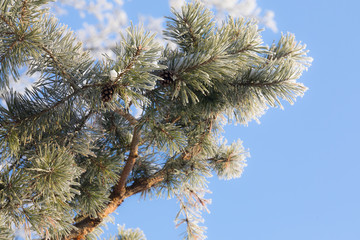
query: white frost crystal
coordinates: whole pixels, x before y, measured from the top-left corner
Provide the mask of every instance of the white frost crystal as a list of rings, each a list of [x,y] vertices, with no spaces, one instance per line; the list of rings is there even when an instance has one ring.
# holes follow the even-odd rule
[[[110,73],[110,78],[111,80],[115,80],[118,74],[115,70],[111,70]]]

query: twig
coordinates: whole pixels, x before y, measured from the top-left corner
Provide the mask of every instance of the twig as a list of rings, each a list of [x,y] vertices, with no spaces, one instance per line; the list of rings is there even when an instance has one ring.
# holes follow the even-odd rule
[[[115,84],[121,79],[123,75],[127,74],[126,73],[132,69],[137,59],[137,58],[140,54],[143,49],[141,45],[140,44],[137,48],[137,50],[129,63],[121,73],[119,74],[118,75],[115,80],[114,83]]]
[[[129,113],[128,113],[122,109],[118,108],[114,110],[116,111],[115,112],[119,114],[127,120],[128,120],[131,125],[135,125],[138,124],[138,120],[133,116]]]
[[[51,106],[47,108],[46,108],[39,112],[34,114],[34,115],[24,118],[26,119],[21,119],[10,122],[6,122],[5,124],[1,124],[0,123],[1,127],[5,127],[10,124],[14,124],[14,128],[15,127],[19,125],[24,121],[29,121],[35,118],[37,118],[50,111],[63,104],[70,99],[83,91],[89,88],[94,87],[98,87],[104,85],[102,84],[89,84],[91,85],[86,85],[76,90],[72,93],[55,103]]]
[[[74,83],[70,81],[71,77],[69,73],[67,72],[63,66],[58,60],[54,54],[48,49],[44,46],[40,46],[42,50],[44,50],[49,56],[52,59],[56,66],[57,67],[60,69],[61,73],[62,74],[65,81],[69,83],[69,85],[75,90],[80,88]],[[66,80],[67,79],[69,80]]]

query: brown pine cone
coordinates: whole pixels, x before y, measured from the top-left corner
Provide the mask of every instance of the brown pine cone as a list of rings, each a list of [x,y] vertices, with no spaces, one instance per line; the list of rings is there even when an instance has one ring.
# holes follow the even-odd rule
[[[173,74],[169,71],[168,70],[164,70],[160,75],[161,79],[162,78],[164,79],[159,83],[163,86],[168,86],[174,82],[173,78]]]
[[[104,102],[108,102],[112,100],[115,90],[115,86],[111,83],[110,83],[108,84],[107,84],[102,88],[101,93],[101,100]]]

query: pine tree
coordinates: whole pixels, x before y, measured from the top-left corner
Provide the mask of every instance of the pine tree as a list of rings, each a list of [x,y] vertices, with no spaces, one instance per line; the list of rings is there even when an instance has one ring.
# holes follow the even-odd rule
[[[311,63],[304,45],[296,41],[293,34],[283,34],[278,42],[269,47],[263,44],[257,23],[251,20],[229,18],[221,23],[216,23],[211,12],[198,2],[189,3],[179,11],[172,10],[172,17],[168,17],[165,37],[177,45],[175,49],[159,45],[154,36],[139,26],[130,26],[113,51],[115,57],[107,56],[100,60],[92,57],[66,26],[62,25],[43,7],[49,0],[1,0],[0,7],[0,86],[6,93],[2,95],[6,102],[0,107],[0,138],[1,160],[0,193],[0,239],[10,239],[14,228],[24,226],[28,233],[46,239],[72,239],[95,238],[95,231],[109,214],[116,210],[126,198],[141,193],[144,197],[177,198],[181,208],[176,217],[177,225],[186,224],[185,239],[205,239],[201,213],[210,201],[203,196],[208,192],[207,178],[214,174],[223,179],[239,178],[245,166],[248,153],[239,141],[228,145],[221,140],[223,125],[230,122],[245,124],[252,120],[256,120],[270,107],[282,107],[280,99],[293,103],[297,97],[304,94],[306,87],[296,81]],[[20,80],[23,74],[40,76],[32,88],[21,94],[7,89],[10,79]],[[120,239],[144,239],[141,232],[130,232],[121,228]]]

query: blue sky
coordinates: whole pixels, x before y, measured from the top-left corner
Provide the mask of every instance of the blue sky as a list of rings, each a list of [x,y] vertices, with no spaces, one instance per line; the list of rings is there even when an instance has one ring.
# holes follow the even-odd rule
[[[299,81],[304,83],[309,89],[303,98],[299,98],[294,105],[284,104],[285,110],[271,109],[260,119],[261,124],[253,122],[246,126],[227,126],[225,136],[231,142],[239,138],[251,154],[243,176],[237,180],[221,181],[211,177],[209,184],[212,194],[208,196],[213,202],[209,207],[211,214],[204,213],[205,223],[209,240],[290,240],[340,240],[360,240],[360,193],[359,189],[360,177],[359,137],[360,133],[359,120],[360,115],[359,98],[360,81],[358,72],[359,68],[359,30],[360,16],[358,12],[360,5],[359,1],[292,0],[294,1],[276,0],[269,1],[257,0],[259,7],[274,11],[279,32],[275,33],[267,29],[263,34],[266,43],[271,44],[273,40],[278,40],[281,32],[294,32],[297,39],[307,44],[314,61],[308,72],[305,72]],[[125,201],[116,212],[115,222],[133,228],[140,227],[149,240],[180,239],[181,229],[176,229],[173,220],[179,208],[175,200],[141,200],[136,196]],[[136,22],[140,13],[158,17],[169,14],[168,0],[133,0],[125,2],[124,7],[129,19]],[[109,233],[115,233],[116,225],[109,224],[109,228],[103,236],[107,238]]]

